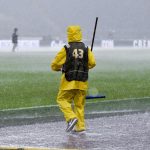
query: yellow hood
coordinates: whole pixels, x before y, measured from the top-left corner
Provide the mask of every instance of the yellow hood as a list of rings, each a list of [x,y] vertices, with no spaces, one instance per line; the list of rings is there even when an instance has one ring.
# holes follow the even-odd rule
[[[82,39],[82,32],[80,26],[68,26],[67,30],[68,42],[68,43],[71,42],[80,42]]]

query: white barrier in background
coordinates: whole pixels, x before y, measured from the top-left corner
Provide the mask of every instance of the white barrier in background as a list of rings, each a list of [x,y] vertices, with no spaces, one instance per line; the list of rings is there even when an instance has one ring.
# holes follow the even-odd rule
[[[104,48],[114,48],[114,40],[102,40],[101,43],[101,47]]]
[[[150,40],[134,40],[133,43],[133,47],[136,48],[150,48]]]
[[[11,40],[0,40],[0,49],[3,49],[12,48],[13,45],[12,44]]]
[[[56,40],[51,41],[50,45],[45,47],[40,47],[40,40],[39,38],[37,39],[27,39],[23,40],[25,39],[18,40],[18,45],[15,51],[17,52],[26,51],[32,51],[30,52],[37,51],[58,51],[66,44],[62,41],[54,41]],[[13,45],[11,41],[12,40],[0,40],[0,52],[11,52],[12,50]]]
[[[27,51],[31,49],[36,49],[40,47],[40,41],[38,40],[18,40],[18,48],[17,46],[16,51],[20,51],[25,50]],[[12,44],[11,40],[0,40],[0,51],[12,51],[13,44]]]
[[[56,42],[54,39],[52,42],[51,40],[50,47],[53,48],[60,48],[64,46],[66,44],[62,41],[61,40]]]
[[[18,46],[16,50],[14,51],[19,52],[26,51],[30,52],[37,51],[58,51],[66,44],[62,41],[51,41],[49,46],[43,47],[40,46],[40,40],[39,38],[37,39],[22,39],[18,40]],[[130,46],[126,47],[128,46],[123,47],[123,45],[121,48],[136,49],[144,49],[150,48],[150,40],[131,40],[130,42]],[[118,47],[115,46],[115,41],[113,40],[101,40],[101,46],[95,46],[94,44],[94,50],[107,49],[113,49],[120,48],[120,47],[116,46]],[[11,52],[12,50],[13,45],[11,41],[12,40],[0,40],[0,52]],[[90,48],[90,45],[89,46]]]

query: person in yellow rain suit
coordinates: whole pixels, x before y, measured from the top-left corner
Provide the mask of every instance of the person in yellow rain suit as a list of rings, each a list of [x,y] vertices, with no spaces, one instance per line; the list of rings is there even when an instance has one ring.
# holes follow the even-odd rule
[[[62,71],[60,86],[57,98],[57,102],[61,111],[63,112],[67,123],[68,123],[67,127],[66,132],[68,132],[72,131],[74,127],[76,127],[74,131],[78,132],[87,130],[86,129],[84,115],[84,110],[86,93],[88,86],[88,70],[94,67],[95,67],[96,63],[94,56],[91,50],[87,47],[86,47],[82,41],[82,32],[80,26],[68,26],[67,30],[68,44],[63,47],[57,54],[53,61],[52,60],[51,66],[52,70],[57,71]],[[74,106],[72,108],[72,102],[74,102]]]

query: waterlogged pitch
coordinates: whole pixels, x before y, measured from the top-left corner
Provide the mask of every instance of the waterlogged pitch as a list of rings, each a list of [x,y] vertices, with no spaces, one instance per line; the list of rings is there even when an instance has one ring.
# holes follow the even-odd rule
[[[52,60],[56,54],[56,51],[44,51],[44,47],[42,52],[24,52],[20,52],[12,53],[6,52],[0,53],[0,109],[27,107],[29,107],[56,104],[56,98],[59,86],[60,76],[61,78],[61,72],[53,72],[50,68],[50,64]],[[150,49],[122,49],[124,48],[116,49],[103,49],[97,48],[92,50],[95,55],[97,63],[96,67],[90,71],[89,80],[89,93],[92,94],[99,93],[107,96],[105,100],[120,99],[137,98],[150,97]]]
[[[57,106],[51,106],[52,104],[56,104],[56,98],[60,82],[61,72],[55,72],[51,71],[50,66],[51,61],[56,56],[56,51],[51,51],[35,52],[0,53],[0,136],[0,149],[44,149],[74,149],[97,150],[108,150],[112,149],[117,150],[124,150],[131,149],[135,150],[139,149],[144,150],[149,150],[150,144],[149,140],[150,136],[150,132],[149,128],[150,122],[149,108],[150,104],[150,49],[103,49],[98,48],[94,50],[97,63],[96,67],[90,71],[89,80],[89,89],[87,94],[94,95],[100,94],[106,96],[105,101],[97,102],[102,99],[97,99],[87,100],[85,110],[87,130],[85,134],[69,134],[65,132],[66,125],[64,120],[62,123],[63,116],[61,116]],[[31,107],[26,109],[25,107]]]
[[[50,148],[46,150],[52,150],[53,148],[56,150],[114,150],[149,150],[150,146],[150,140],[149,142],[150,134],[150,113],[143,113],[141,114],[136,114],[120,116],[104,117],[92,119],[86,119],[87,127],[87,131],[82,134],[76,134],[66,133],[65,130],[66,126],[65,122],[54,122],[41,124],[27,125],[22,126],[10,127],[0,128],[0,147],[17,147],[22,148],[31,147],[35,147],[44,148],[42,147]],[[32,148],[27,150],[33,150]],[[43,150],[45,149],[40,149]]]

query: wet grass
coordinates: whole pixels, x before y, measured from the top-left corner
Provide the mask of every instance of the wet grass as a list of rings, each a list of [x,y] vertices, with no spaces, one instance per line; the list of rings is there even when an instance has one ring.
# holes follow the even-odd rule
[[[150,111],[150,98],[140,98],[142,99],[138,98],[140,99],[131,99],[117,100],[99,101],[101,102],[87,103],[86,106],[86,111],[87,113],[95,111],[93,112],[99,112],[99,111],[103,112],[108,111],[106,112],[117,111],[130,111],[128,110],[133,111],[133,110],[140,111]]]
[[[54,77],[53,73],[44,73],[40,72],[36,73],[18,72],[6,72],[0,74],[0,78],[2,78],[1,86],[2,88],[0,91],[0,108],[3,109],[11,108],[28,107],[37,106],[55,104],[56,94],[58,91],[58,82],[54,82],[52,81],[57,81],[57,76],[55,75]]]
[[[150,87],[150,71],[141,72],[139,71],[127,71],[123,72],[106,72],[108,73],[94,72],[92,73],[90,79],[90,87],[96,87],[101,95],[105,95],[107,99],[119,99],[132,98],[149,97],[150,95],[149,91]],[[99,81],[96,80],[99,79]]]
[[[59,84],[61,73],[51,71],[49,66],[51,61],[55,54],[54,52],[50,53],[49,52],[45,53],[18,53],[14,54],[8,53],[4,53],[0,54],[0,109],[18,108],[23,107],[28,107],[48,105],[56,104],[56,100]],[[114,52],[112,58],[112,54],[108,54],[111,52],[104,51],[100,55],[96,55],[97,61],[97,65],[94,70],[90,71],[89,84],[89,88],[94,88],[101,94],[106,95],[106,100],[118,99],[137,98],[150,97],[150,91],[149,93],[150,85],[150,68],[149,70],[150,59],[148,59],[150,55],[148,55],[150,52],[146,52],[140,53],[136,51],[131,53],[135,54],[133,60],[129,51],[127,56],[121,53],[125,53],[124,51],[119,54]],[[95,99],[93,100],[87,100],[90,102],[100,101],[105,99]]]

